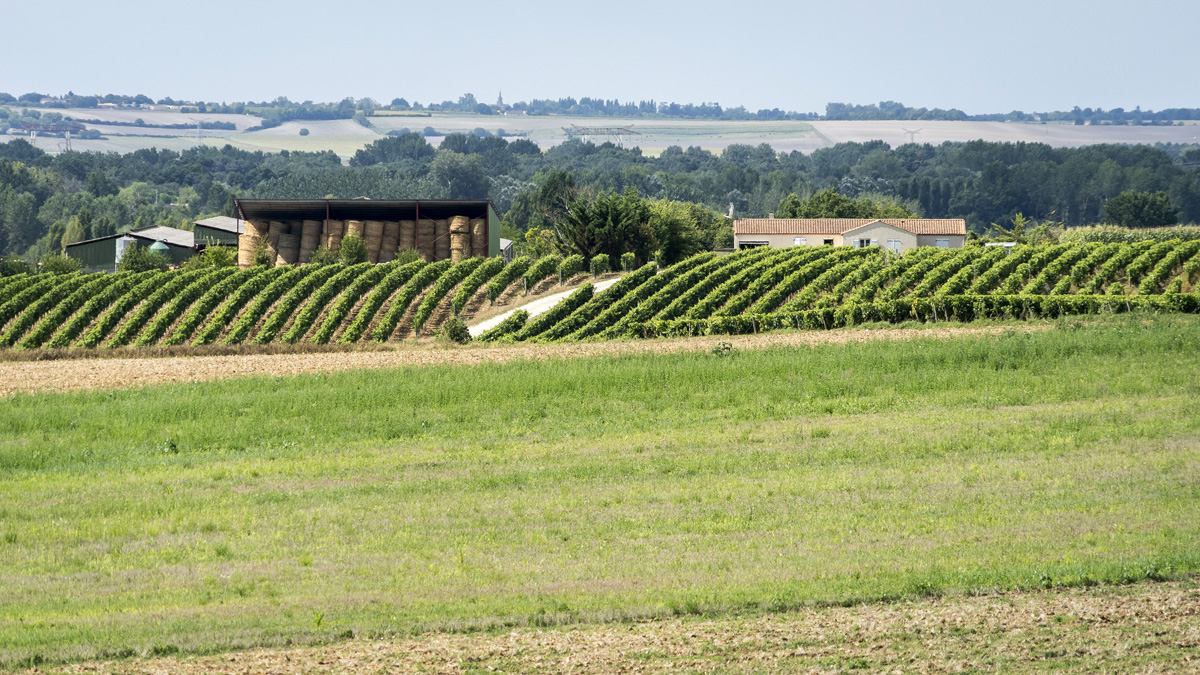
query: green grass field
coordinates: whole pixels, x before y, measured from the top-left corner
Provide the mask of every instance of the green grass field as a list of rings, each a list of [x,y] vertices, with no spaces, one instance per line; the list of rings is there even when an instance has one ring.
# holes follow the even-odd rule
[[[252,379],[93,393],[14,396],[0,401],[0,659],[5,667],[107,656],[220,650],[418,631],[606,621],[668,615],[755,615],[815,604],[1176,577],[1199,569],[1200,451],[1200,319],[1188,316],[1059,320],[1051,330],[1001,336],[756,351],[619,357]]]

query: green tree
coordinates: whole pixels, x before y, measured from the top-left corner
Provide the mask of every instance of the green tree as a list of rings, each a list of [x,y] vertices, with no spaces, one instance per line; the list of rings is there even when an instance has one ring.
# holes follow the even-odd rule
[[[776,210],[776,217],[781,218],[798,218],[801,206],[801,201],[795,193],[790,193],[781,200]]]
[[[60,274],[66,274],[76,272],[80,270],[82,266],[82,262],[78,259],[59,254],[44,255],[39,261],[39,270],[41,273]]]
[[[358,235],[351,235],[343,238],[338,252],[340,260],[347,265],[359,264],[367,261],[368,257],[368,253],[365,242]]]
[[[84,185],[84,190],[90,193],[97,198],[112,195],[118,194],[119,188],[113,180],[102,170],[95,170],[88,173]]]
[[[1177,224],[1180,212],[1171,203],[1166,192],[1143,192],[1125,191],[1109,200],[1105,205],[1104,214],[1105,222],[1132,228],[1162,227]]]
[[[118,271],[139,272],[151,270],[166,270],[170,264],[170,259],[164,254],[136,244],[131,244],[125,248],[121,261],[118,264]]]
[[[71,244],[85,240],[86,236],[86,231],[80,221],[79,216],[71,218],[61,239],[61,245],[65,250],[65,247]]]
[[[431,163],[428,178],[433,184],[433,189],[442,197],[452,199],[486,199],[490,184],[482,166],[479,155],[466,155],[451,151],[439,151]]]

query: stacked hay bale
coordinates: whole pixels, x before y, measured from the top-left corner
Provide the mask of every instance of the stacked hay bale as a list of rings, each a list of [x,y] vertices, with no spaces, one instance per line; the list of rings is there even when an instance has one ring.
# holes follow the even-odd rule
[[[435,259],[435,247],[434,243],[436,226],[433,220],[425,219],[417,220],[416,231],[416,249],[424,261],[432,263]]]
[[[403,220],[399,222],[400,230],[400,239],[398,248],[415,250],[417,249],[416,234],[417,228],[416,221],[412,220]]]
[[[266,224],[246,220],[244,224],[244,233],[239,235],[238,260],[238,266],[243,269],[253,266],[255,253],[260,243],[268,235],[269,229]]]
[[[435,220],[435,236],[434,259],[439,261],[450,258],[450,253],[449,220]]]
[[[299,255],[301,235],[297,234],[284,233],[279,236],[277,244],[277,251],[276,266],[289,265],[294,264],[298,261]]]
[[[489,242],[486,219],[480,218],[470,220],[470,224],[471,232],[470,236],[471,248],[471,255],[474,257],[487,257],[489,254]]]
[[[382,242],[384,227],[384,222],[375,220],[365,221],[363,236],[367,251],[369,263],[374,264],[380,262],[380,251]]]
[[[320,244],[322,229],[322,222],[315,220],[303,220],[300,238],[298,263],[309,263],[313,254]]]
[[[332,251],[337,251],[340,247],[344,233],[345,225],[344,221],[338,220],[328,220],[325,224],[325,232],[324,243],[327,248]]]
[[[268,255],[272,260],[276,260],[278,256],[279,243],[281,236],[287,232],[287,223],[280,221],[270,221],[267,238],[267,251]]]
[[[450,258],[455,263],[459,263],[462,259],[472,256],[470,218],[461,215],[450,218],[449,225],[450,247]]]
[[[357,220],[347,220],[344,237],[356,236],[361,239],[364,237],[365,221]]]
[[[384,222],[383,231],[378,258],[378,262],[383,263],[394,261],[399,246],[401,222],[396,221]]]

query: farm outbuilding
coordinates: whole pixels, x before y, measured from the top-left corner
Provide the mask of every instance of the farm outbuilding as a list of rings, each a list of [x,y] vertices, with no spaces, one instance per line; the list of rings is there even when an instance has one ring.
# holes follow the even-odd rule
[[[213,245],[232,246],[238,246],[238,236],[243,233],[243,224],[239,219],[225,216],[216,216],[194,222],[194,238],[197,246],[209,246]]]
[[[966,232],[965,219],[857,219],[829,218],[811,219],[759,218],[734,220],[734,248],[739,249],[761,246],[780,247],[804,245],[810,246],[831,245],[835,246],[850,245],[861,247],[878,245],[899,252],[920,246],[934,246],[946,248],[960,248],[965,244]]]
[[[175,228],[154,226],[70,244],[65,247],[65,252],[68,257],[80,260],[85,271],[115,271],[126,249],[132,244],[146,248],[159,244],[166,249],[164,253],[168,256],[173,264],[180,264],[195,254],[195,242],[193,232]]]
[[[239,266],[246,267],[253,263],[255,249],[263,245],[278,265],[307,263],[319,245],[336,251],[346,236],[357,235],[366,243],[370,263],[391,262],[400,249],[413,249],[427,262],[502,255],[498,215],[489,200],[295,200],[239,199],[236,206],[244,228],[239,238]]]

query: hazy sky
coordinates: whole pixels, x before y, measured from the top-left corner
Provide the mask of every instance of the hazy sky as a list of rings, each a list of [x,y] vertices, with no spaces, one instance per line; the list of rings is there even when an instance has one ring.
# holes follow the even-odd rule
[[[920,0],[797,1],[565,2],[446,0],[441,2],[329,1],[92,2],[64,1],[48,14],[31,1],[4,8],[0,37],[0,90],[13,94],[120,93],[212,101],[262,100],[284,95],[295,101],[370,97],[386,103],[399,96],[424,103],[457,98],[466,91],[490,103],[501,89],[506,101],[567,96],[686,102],[821,112],[829,101],[861,103],[895,100],[913,106],[959,108],[971,113],[1068,109],[1072,107],[1200,107],[1200,46],[1195,35],[1200,22],[1199,0],[1010,0],[1003,2]]]

